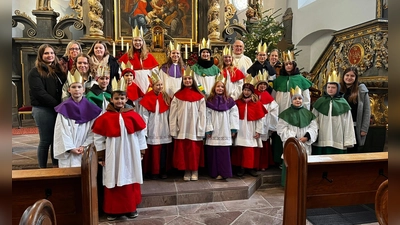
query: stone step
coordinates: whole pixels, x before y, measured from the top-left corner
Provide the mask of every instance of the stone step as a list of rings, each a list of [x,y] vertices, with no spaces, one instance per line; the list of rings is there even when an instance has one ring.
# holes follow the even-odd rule
[[[167,179],[157,180],[145,179],[141,187],[142,195],[142,203],[137,207],[142,208],[160,206],[190,204],[238,200],[246,199],[250,198],[253,194],[261,185],[265,188],[269,188],[276,187],[280,185],[281,170],[278,168],[271,168],[264,171],[259,171],[257,178],[246,174],[242,177],[235,176],[224,180],[217,180],[210,177],[203,171],[199,171],[199,181],[183,181],[183,176],[179,172],[173,173],[176,175],[170,175]]]

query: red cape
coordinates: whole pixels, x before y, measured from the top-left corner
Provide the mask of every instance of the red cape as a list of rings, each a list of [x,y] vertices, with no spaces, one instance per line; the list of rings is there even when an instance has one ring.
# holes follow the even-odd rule
[[[150,112],[155,113],[156,106],[156,102],[158,99],[159,107],[159,112],[160,114],[168,110],[169,108],[169,107],[164,100],[163,97],[162,93],[159,93],[157,96],[154,92],[154,90],[152,90],[145,94],[145,95],[141,101],[138,103],[141,105]]]
[[[270,103],[275,99],[266,91],[261,92],[257,90],[255,90],[255,94],[259,97],[260,102],[263,104],[268,104]]]
[[[144,96],[144,94],[141,90],[137,85],[137,84],[133,82],[131,85],[127,86],[127,98],[132,101],[134,101],[138,99],[139,98]]]
[[[119,125],[119,115],[121,114],[125,124],[126,129],[128,134],[132,134],[137,131],[143,130],[146,126],[145,122],[140,115],[132,110],[129,111],[120,113],[121,112],[114,112],[108,111],[103,114],[95,120],[92,129],[94,133],[107,137],[119,137],[121,134],[121,129]]]
[[[235,67],[233,69],[233,73],[230,72],[230,79],[232,83],[236,82],[245,78],[245,76],[240,70]],[[222,73],[225,78],[227,77],[227,69],[223,69],[223,72]]]
[[[140,69],[148,70],[158,66],[159,65],[155,58],[149,52],[147,59],[143,60],[142,61],[143,65],[143,69],[140,61],[140,53],[136,51],[134,53],[134,59],[129,59],[128,53],[126,53],[119,58],[119,62],[122,62],[127,63],[129,60],[133,66],[133,69],[136,70],[142,70]]]
[[[204,98],[204,96],[198,92],[193,90],[190,88],[185,88],[182,90],[180,90],[175,93],[174,97],[178,98],[179,100],[193,102],[198,101],[203,98]]]
[[[246,104],[247,106],[247,121],[255,121],[260,119],[264,117],[268,112],[260,101],[255,102],[251,101],[250,101],[247,103],[242,100],[243,99],[239,99],[235,101],[237,106],[239,110],[239,118],[240,120],[244,120],[244,116]]]

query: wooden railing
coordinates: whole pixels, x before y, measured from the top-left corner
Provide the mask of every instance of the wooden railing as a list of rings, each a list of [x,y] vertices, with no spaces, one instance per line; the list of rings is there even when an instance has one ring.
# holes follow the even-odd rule
[[[284,161],[287,168],[284,205],[283,224],[290,225],[306,225],[306,208],[320,208],[338,206],[352,205],[374,203],[377,189],[382,182],[387,179],[388,173],[388,152],[382,152],[370,153],[348,154],[324,155],[312,155],[308,156],[305,150],[296,139],[291,138],[286,141],[284,149]]]
[[[24,211],[38,200],[43,199],[47,199],[53,204],[56,215],[58,225],[69,225],[74,224],[93,225],[98,224],[98,209],[97,186],[96,178],[97,174],[97,163],[96,150],[92,144],[82,157],[82,167],[64,168],[31,169],[27,170],[12,170],[12,188],[13,192],[12,201],[12,224],[17,225]]]

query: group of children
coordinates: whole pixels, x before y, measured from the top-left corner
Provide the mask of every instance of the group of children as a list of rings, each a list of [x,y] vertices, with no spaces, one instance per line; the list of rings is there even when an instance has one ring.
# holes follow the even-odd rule
[[[205,55],[202,65],[194,66],[195,70],[188,66],[184,67],[181,62],[179,45],[170,43],[170,61],[162,66],[160,70],[145,68],[146,63],[140,59],[140,74],[129,61],[135,57],[141,58],[140,53],[132,51],[133,58],[121,59],[122,76],[118,83],[110,80],[110,74],[105,70],[96,76],[97,82],[84,97],[85,88],[79,73],[68,74],[68,90],[70,97],[55,108],[58,113],[54,137],[54,155],[59,161],[60,167],[80,166],[80,157],[89,144],[94,143],[98,154],[99,162],[103,169],[102,182],[104,186],[104,211],[109,214],[108,219],[113,220],[118,216],[124,215],[130,218],[138,217],[136,209],[141,200],[140,186],[143,182],[143,175],[149,173],[153,179],[166,178],[168,170],[172,167],[184,171],[183,181],[195,181],[199,179],[198,168],[207,166],[210,176],[218,180],[233,177],[232,166],[237,167],[236,175],[243,176],[245,172],[257,177],[257,170],[263,170],[273,163],[270,137],[273,132],[277,132],[283,143],[290,137],[295,137],[303,144],[308,153],[312,154],[311,146],[314,141],[318,153],[338,153],[346,148],[355,144],[354,128],[349,106],[339,93],[340,85],[337,76],[328,81],[325,94],[314,105],[311,113],[308,88],[312,85],[298,71],[291,51],[284,58],[285,72],[273,81],[274,97],[268,93],[268,72],[264,69],[254,76],[250,73],[246,78],[241,71],[233,66],[229,48],[224,48],[224,61],[220,72],[212,79],[206,74],[207,93],[201,90],[196,71],[211,71],[201,67],[214,60],[203,51],[210,51],[205,47],[200,49],[201,56]]]

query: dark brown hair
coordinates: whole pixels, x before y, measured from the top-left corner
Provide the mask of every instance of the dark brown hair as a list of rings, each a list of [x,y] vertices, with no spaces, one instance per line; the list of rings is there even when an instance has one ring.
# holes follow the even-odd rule
[[[343,75],[340,80],[341,91],[342,93],[346,93],[349,88],[350,90],[350,96],[348,97],[348,101],[353,103],[357,103],[359,89],[358,86],[358,75],[357,68],[355,67],[348,67],[348,68],[344,70]],[[355,79],[353,84],[349,87],[347,87],[345,82],[344,81],[344,75],[351,71],[355,74]]]
[[[110,54],[109,53],[107,46],[105,42],[101,40],[97,40],[99,41],[95,41],[92,45],[87,54],[90,56],[94,55],[94,49],[96,44],[100,44],[103,45],[103,46],[105,50],[103,57]]]

